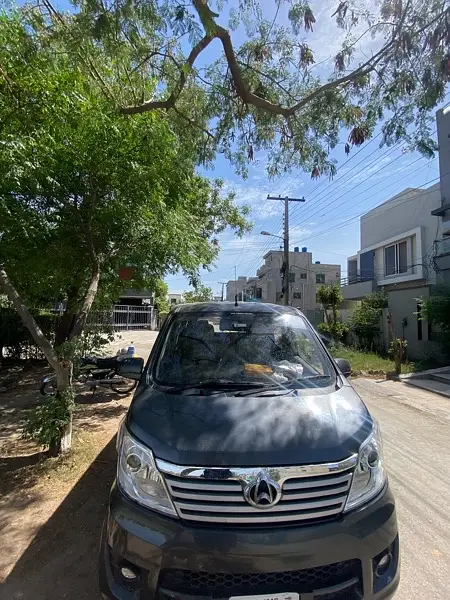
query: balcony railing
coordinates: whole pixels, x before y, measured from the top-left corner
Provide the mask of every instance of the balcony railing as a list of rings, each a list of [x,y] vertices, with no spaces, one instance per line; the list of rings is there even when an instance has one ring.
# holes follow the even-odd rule
[[[375,277],[374,275],[368,276],[367,275],[355,274],[341,279],[341,286],[345,286],[354,284],[373,280]]]
[[[450,254],[450,236],[435,241],[435,250],[436,256],[447,254]]]

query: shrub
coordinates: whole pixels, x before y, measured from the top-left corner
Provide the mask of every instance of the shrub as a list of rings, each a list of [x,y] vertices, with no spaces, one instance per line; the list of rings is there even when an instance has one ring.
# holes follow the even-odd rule
[[[365,349],[373,349],[375,338],[380,332],[380,318],[382,314],[382,309],[387,307],[387,296],[382,292],[375,292],[368,295],[363,299],[358,307],[354,308],[349,317],[349,329],[358,339],[360,346]]]

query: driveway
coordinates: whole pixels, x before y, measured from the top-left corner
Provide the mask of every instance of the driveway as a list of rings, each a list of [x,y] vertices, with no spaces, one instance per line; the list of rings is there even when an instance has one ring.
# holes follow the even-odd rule
[[[394,600],[439,600],[450,599],[450,400],[434,394],[394,382],[377,383],[371,380],[357,379],[354,383],[356,389],[367,404],[372,414],[380,421],[383,436],[385,457],[387,463],[390,481],[396,497],[401,541],[402,581]]]
[[[142,357],[146,360],[155,341],[159,332],[157,331],[132,331],[123,331],[115,335],[115,340],[108,346],[112,354],[115,354],[118,350],[131,344],[135,345],[136,355]]]

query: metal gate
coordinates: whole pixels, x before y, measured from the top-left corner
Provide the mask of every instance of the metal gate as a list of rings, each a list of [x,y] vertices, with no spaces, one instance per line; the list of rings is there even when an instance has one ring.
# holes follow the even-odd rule
[[[108,326],[112,327],[116,330],[156,330],[156,314],[153,306],[147,305],[140,306],[130,305],[114,305],[111,310],[103,311],[91,311],[88,322],[92,326]]]

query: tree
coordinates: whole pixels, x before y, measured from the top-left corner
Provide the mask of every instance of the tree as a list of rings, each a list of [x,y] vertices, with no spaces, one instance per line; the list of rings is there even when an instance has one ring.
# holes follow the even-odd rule
[[[342,150],[347,153],[371,137],[377,122],[384,121],[382,143],[391,144],[399,140],[430,157],[436,149],[430,129],[433,108],[443,99],[450,72],[450,10],[447,1],[381,0],[367,7],[353,0],[336,0],[334,7],[315,15],[307,0],[280,0],[276,3],[254,0],[239,0],[238,6],[227,9],[227,3],[211,0],[166,0],[137,4],[129,0],[76,0],[76,15],[61,14],[46,0],[44,17],[51,25],[54,36],[63,35],[76,51],[77,64],[101,86],[106,97],[124,114],[133,115],[156,111],[174,114],[190,135],[200,135],[205,146],[200,160],[208,162],[216,151],[224,153],[243,174],[246,164],[260,150],[269,150],[269,173],[273,175],[293,167],[302,167],[314,177],[336,173],[336,164],[328,153],[339,144],[341,128],[349,134]],[[314,28],[322,25],[325,19],[327,32],[341,45],[329,59],[316,62],[319,51],[309,39]],[[113,87],[97,67],[100,57],[121,73],[121,88]],[[237,43],[238,30],[247,33],[242,43]],[[366,42],[367,52],[359,49]]]
[[[330,335],[335,341],[339,341],[343,336],[347,328],[343,323],[338,320],[338,309],[343,300],[339,284],[326,284],[317,289],[317,301],[321,303],[324,311],[325,321],[324,323],[319,324],[319,330]]]
[[[185,303],[205,302],[212,301],[213,297],[212,289],[202,284],[198,284],[192,291],[187,291],[183,293],[183,299]]]
[[[229,225],[239,234],[247,228],[243,211],[234,206],[232,196],[222,194],[220,181],[210,182],[194,172],[198,152],[189,137],[179,136],[170,119],[160,114],[147,114],[135,119],[125,117],[109,104],[98,85],[73,64],[71,57],[36,16],[35,10],[24,10],[0,17],[0,118],[2,151],[0,155],[0,284],[56,373],[58,393],[41,415],[52,421],[52,427],[37,424],[37,435],[48,442],[53,452],[57,454],[69,437],[72,401],[71,381],[73,356],[99,289],[103,298],[109,297],[121,286],[147,286],[158,281],[167,273],[181,269],[194,283],[198,281],[198,270],[211,264],[218,252],[217,235]],[[44,336],[28,308],[43,301],[63,300],[67,306],[56,344]],[[131,280],[118,283],[118,267],[131,266]],[[108,80],[118,86],[113,72]]]
[[[349,321],[349,328],[358,338],[360,345],[366,349],[373,349],[375,338],[380,333],[380,320],[382,313],[382,309],[387,307],[387,295],[383,292],[376,292],[367,295],[360,304],[351,311]]]

